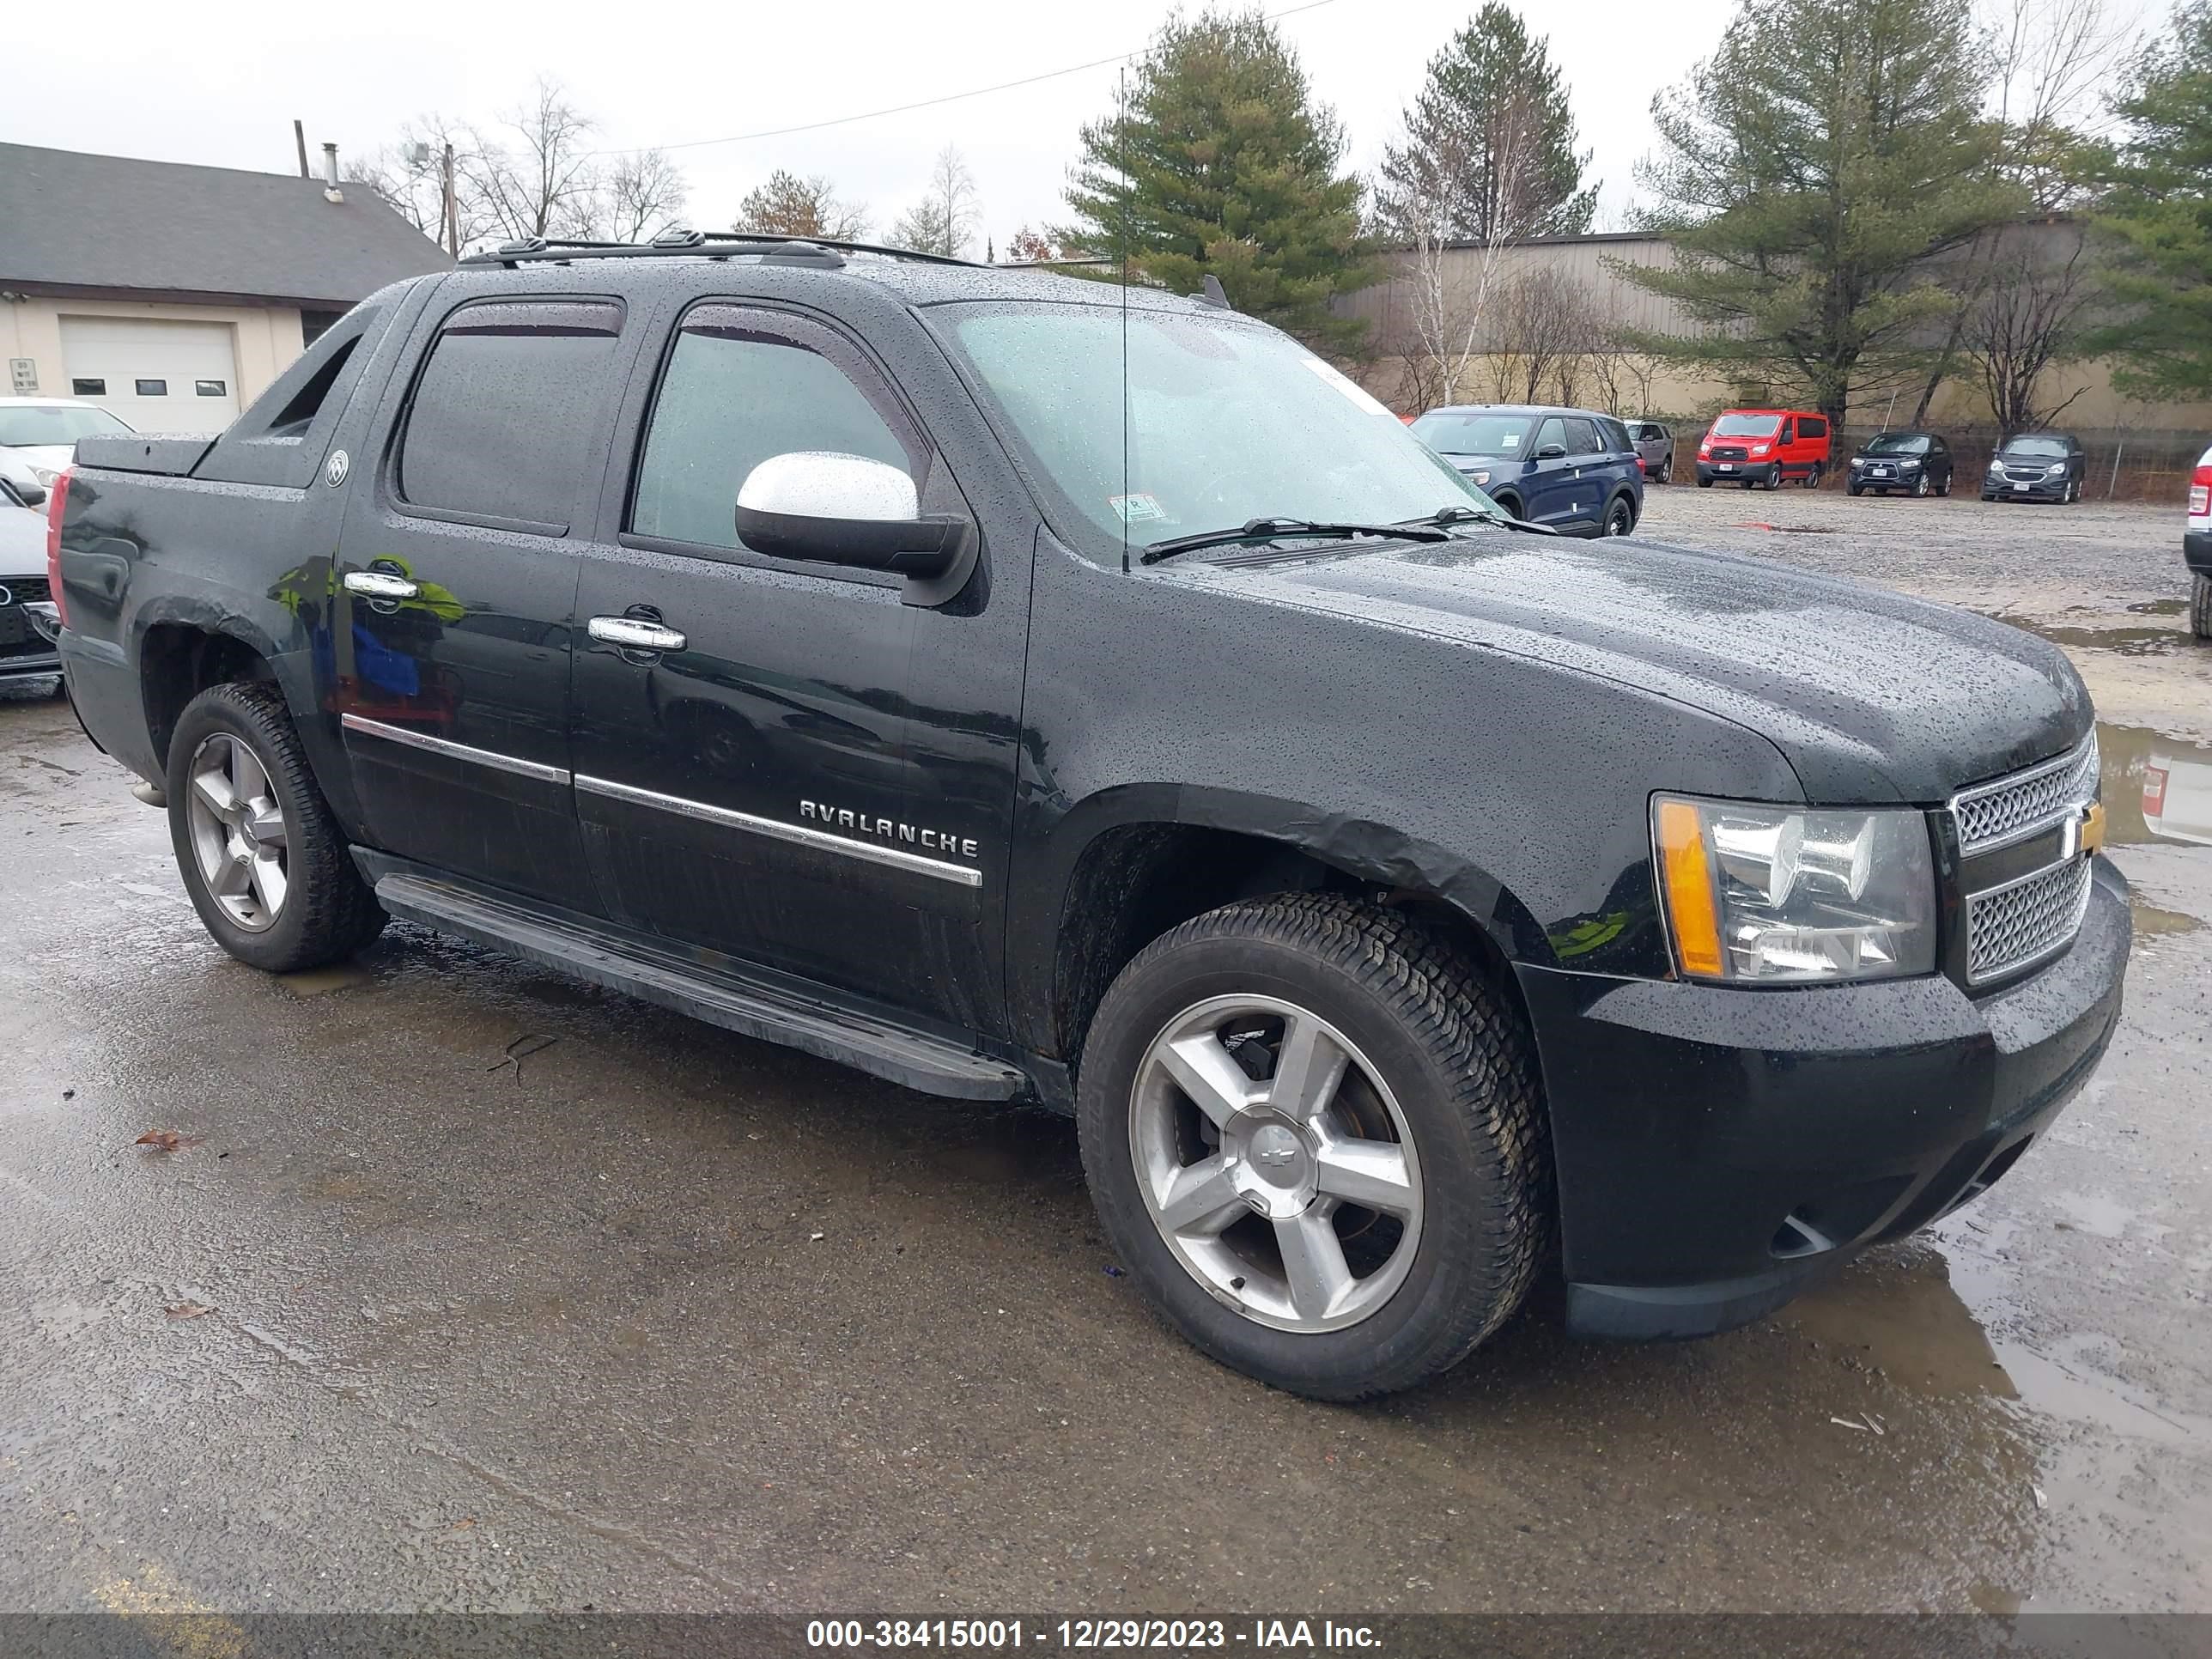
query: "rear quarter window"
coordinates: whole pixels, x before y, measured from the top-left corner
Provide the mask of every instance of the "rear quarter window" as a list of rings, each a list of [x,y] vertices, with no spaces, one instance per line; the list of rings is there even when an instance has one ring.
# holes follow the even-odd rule
[[[623,308],[614,301],[481,301],[456,310],[441,328],[415,387],[397,458],[393,485],[402,501],[469,517],[567,527],[579,501],[598,487],[611,435],[602,416],[623,322]]]

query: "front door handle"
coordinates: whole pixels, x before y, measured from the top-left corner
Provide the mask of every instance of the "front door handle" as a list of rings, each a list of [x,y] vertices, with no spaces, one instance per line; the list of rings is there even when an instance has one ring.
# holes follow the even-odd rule
[[[662,653],[684,650],[687,642],[684,634],[659,623],[630,617],[594,616],[587,622],[587,633],[592,639],[629,651]]]
[[[349,592],[377,600],[394,601],[412,599],[420,596],[419,584],[408,577],[383,570],[364,569],[347,573],[343,579],[343,585]]]

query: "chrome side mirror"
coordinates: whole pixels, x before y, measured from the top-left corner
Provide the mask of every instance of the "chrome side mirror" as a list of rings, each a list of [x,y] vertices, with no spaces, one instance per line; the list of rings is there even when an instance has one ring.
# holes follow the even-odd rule
[[[744,545],[767,555],[924,577],[940,574],[953,562],[969,526],[963,519],[921,517],[915,482],[902,469],[863,456],[832,452],[792,452],[769,458],[756,465],[740,488],[735,511],[735,529]]]

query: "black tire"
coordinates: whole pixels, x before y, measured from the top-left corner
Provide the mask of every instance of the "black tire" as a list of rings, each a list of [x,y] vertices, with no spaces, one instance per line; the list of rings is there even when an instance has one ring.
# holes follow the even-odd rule
[[[1241,902],[1197,917],[1152,942],[1121,971],[1103,1000],[1085,1041],[1078,1085],[1078,1124],[1085,1175],[1106,1236],[1157,1311],[1204,1353],[1272,1386],[1322,1400],[1357,1401],[1411,1387],[1449,1370],[1504,1323],[1524,1298],[1550,1238],[1550,1178],[1532,1044],[1510,997],[1398,913],[1339,897],[1297,893]],[[1208,997],[1271,996],[1314,1012],[1361,1048],[1400,1102],[1419,1163],[1423,1226],[1406,1279],[1372,1314],[1346,1328],[1302,1334],[1261,1323],[1216,1298],[1171,1252],[1148,1209],[1131,1151],[1132,1093],[1147,1048],[1173,1018]]]
[[[1511,517],[1520,520],[1525,516],[1519,499],[1509,493],[1494,496],[1493,500],[1499,507]]]
[[[1939,497],[1948,498],[1952,492],[1954,479],[1953,476],[1947,474],[1941,483],[1936,489],[1936,493]]]
[[[1762,487],[1768,491],[1778,490],[1784,481],[1782,469],[1778,465],[1762,482]]]
[[[187,704],[170,738],[166,786],[173,843],[186,891],[212,939],[234,957],[267,972],[288,972],[317,967],[352,956],[377,936],[387,919],[359,872],[313,774],[280,690],[267,684],[238,682],[210,687]],[[258,762],[286,820],[287,890],[270,926],[254,932],[235,923],[210,893],[193,849],[188,814],[193,757],[204,740],[221,732],[246,745]]]
[[[1816,491],[1821,487],[1824,477],[1824,469],[1822,464],[1815,463],[1808,472],[1804,481],[1804,487],[1809,490]]]
[[[1671,484],[1671,471],[1672,457],[1670,453],[1668,458],[1662,463],[1656,477],[1656,482],[1662,486]]]
[[[1711,488],[1713,482],[1713,478],[1705,476],[1699,476],[1697,480],[1698,487],[1702,488]]]
[[[2194,574],[2189,616],[2191,635],[2197,640],[2212,640],[2212,574],[2198,572]]]
[[[1931,486],[1926,473],[1923,471],[1915,479],[1912,493],[1915,497],[1924,499],[1931,493]]]
[[[1625,537],[1633,532],[1638,516],[1631,497],[1625,493],[1615,495],[1608,507],[1601,533],[1607,537]]]
[[[1849,481],[1846,485],[1847,494],[1852,497],[1859,497],[1863,493],[1864,486],[1856,481]]]

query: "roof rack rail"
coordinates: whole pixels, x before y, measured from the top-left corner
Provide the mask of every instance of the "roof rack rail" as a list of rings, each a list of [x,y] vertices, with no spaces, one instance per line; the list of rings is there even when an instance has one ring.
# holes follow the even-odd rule
[[[773,234],[688,231],[679,241],[675,232],[665,232],[648,244],[530,238],[502,243],[491,251],[467,255],[459,262],[463,266],[500,265],[513,269],[523,263],[566,262],[576,259],[684,257],[719,258],[763,253],[776,256],[777,263],[827,264],[832,254],[850,252],[968,269],[990,269],[961,258],[871,243],[819,238],[794,238]]]

